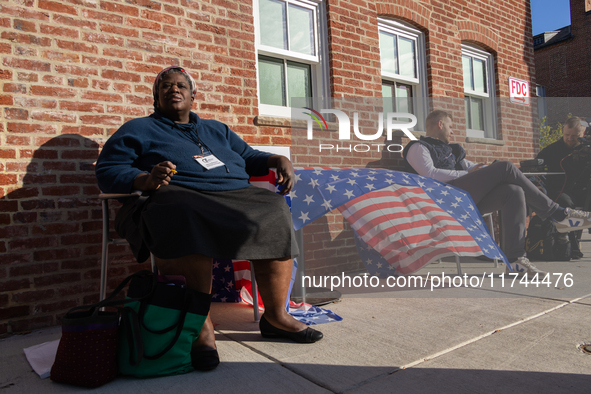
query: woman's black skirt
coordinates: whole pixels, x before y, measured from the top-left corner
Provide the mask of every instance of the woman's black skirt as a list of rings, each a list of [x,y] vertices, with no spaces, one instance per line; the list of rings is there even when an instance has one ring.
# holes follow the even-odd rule
[[[118,212],[115,222],[116,231],[123,238],[127,239],[138,262],[146,261],[151,251],[156,257],[163,259],[171,259],[193,254],[199,254],[214,258],[251,260],[264,259],[275,259],[298,256],[298,249],[294,234],[289,208],[284,197],[265,189],[252,186],[243,189],[228,191],[197,191],[173,185],[168,185],[150,193],[149,197],[126,202]]]

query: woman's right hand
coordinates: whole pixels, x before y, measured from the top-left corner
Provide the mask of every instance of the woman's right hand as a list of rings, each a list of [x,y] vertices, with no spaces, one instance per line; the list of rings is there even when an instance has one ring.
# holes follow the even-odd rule
[[[168,185],[175,172],[176,165],[175,165],[169,161],[165,161],[155,165],[150,173],[141,173],[136,177],[132,189],[144,191],[157,190],[162,185]]]

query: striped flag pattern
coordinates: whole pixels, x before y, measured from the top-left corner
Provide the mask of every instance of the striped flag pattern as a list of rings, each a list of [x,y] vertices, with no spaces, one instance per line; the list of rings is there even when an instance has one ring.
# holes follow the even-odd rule
[[[358,249],[373,249],[381,258],[369,258],[371,267],[364,261],[370,272],[389,275],[400,274],[410,274],[430,263],[446,256],[483,256],[506,260],[501,250],[491,237],[479,212],[468,193],[447,184],[422,176],[394,171],[362,168],[346,169],[323,167],[296,167],[296,186],[291,194],[293,226],[298,229],[337,207],[356,233]]]

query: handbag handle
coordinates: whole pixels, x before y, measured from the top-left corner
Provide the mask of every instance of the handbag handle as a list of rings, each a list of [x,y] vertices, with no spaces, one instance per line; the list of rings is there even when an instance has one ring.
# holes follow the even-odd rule
[[[184,327],[185,318],[192,304],[192,297],[190,297],[190,290],[185,288],[185,292],[184,296],[183,305],[177,323],[165,329],[161,330],[152,330],[147,327],[145,323],[144,318],[146,307],[142,304],[140,308],[139,320],[144,328],[148,331],[155,334],[161,334],[170,331],[176,327],[176,332],[174,337],[168,345],[162,351],[155,355],[150,356],[143,353],[143,357],[149,360],[153,360],[157,359],[161,357],[169,351],[176,343],[181,334]],[[131,354],[130,356],[130,362],[131,360]]]
[[[128,303],[136,301],[140,301],[145,298],[149,297],[155,292],[157,280],[155,275],[150,270],[142,270],[128,276],[128,277],[124,279],[110,295],[97,303],[88,305],[77,306],[70,309],[66,315],[78,310],[93,310],[93,314],[98,312],[99,309],[105,307],[116,307]],[[149,293],[142,297],[138,298],[134,298],[114,299],[133,278],[141,276],[152,276],[152,285]]]
[[[144,355],[143,341],[141,337],[141,331],[137,314],[134,309],[127,307],[123,307],[121,315],[122,324],[127,327],[126,331],[127,340],[129,347],[129,364],[132,366],[137,366],[141,361]],[[135,360],[133,359],[135,354]]]

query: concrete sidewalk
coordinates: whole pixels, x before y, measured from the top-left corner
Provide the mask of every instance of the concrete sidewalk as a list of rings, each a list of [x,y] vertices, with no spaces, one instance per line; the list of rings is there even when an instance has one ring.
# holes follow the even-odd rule
[[[326,337],[316,344],[298,344],[261,338],[252,316],[252,309],[240,304],[212,304],[212,317],[216,326],[217,343],[222,363],[216,370],[207,373],[195,372],[184,375],[141,380],[122,377],[98,389],[88,390],[55,383],[49,379],[41,380],[29,367],[22,348],[60,338],[60,327],[14,336],[0,341],[0,389],[2,394],[90,392],[97,393],[256,393],[260,392],[283,393],[475,393],[535,392],[540,393],[591,393],[591,355],[580,350],[580,345],[591,343],[591,236],[585,232],[582,243],[583,259],[566,262],[535,262],[538,267],[553,273],[572,274],[572,286],[554,274],[551,285],[527,286],[505,279],[504,288],[498,275],[491,280],[487,275],[481,287],[457,287],[389,290],[378,293],[360,292],[325,307],[343,317],[344,321],[317,326]],[[469,278],[504,272],[504,264],[495,269],[493,263],[462,259],[462,269]],[[455,263],[450,261],[427,266],[416,275],[452,275],[456,273]]]

